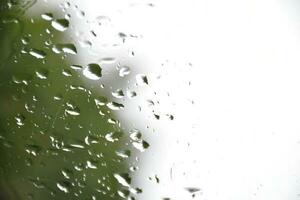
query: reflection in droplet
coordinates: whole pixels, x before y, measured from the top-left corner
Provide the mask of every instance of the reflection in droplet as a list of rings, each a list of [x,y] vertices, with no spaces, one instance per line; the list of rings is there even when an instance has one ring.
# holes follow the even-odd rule
[[[102,69],[98,64],[92,63],[90,64],[89,64],[85,67],[83,71],[83,75],[87,78],[93,80],[99,80],[101,78],[102,74]]]
[[[52,21],[51,26],[52,24],[52,27],[59,31],[65,31],[69,26],[69,21],[65,19],[59,19]]]

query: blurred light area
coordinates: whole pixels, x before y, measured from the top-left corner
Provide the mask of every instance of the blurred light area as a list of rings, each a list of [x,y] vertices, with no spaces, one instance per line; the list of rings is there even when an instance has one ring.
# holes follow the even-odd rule
[[[100,61],[102,57],[113,56],[120,62],[129,64],[132,69],[130,81],[124,83],[123,87],[137,91],[138,95],[135,101],[126,100],[124,111],[119,112],[119,118],[125,128],[135,127],[142,130],[152,147],[140,156],[140,170],[136,173],[135,180],[144,191],[138,198],[144,200],[160,199],[166,197],[173,199],[192,199],[192,195],[184,188],[200,188],[193,199],[238,200],[282,200],[299,198],[300,130],[300,80],[299,1],[249,0],[171,0],[151,1],[97,0],[81,1],[74,1],[86,14],[84,20],[73,20],[74,10],[71,17],[72,25],[71,35],[78,43],[76,31],[82,31],[88,39],[89,30],[99,31],[99,37],[92,40],[92,47],[88,50],[79,50],[78,62]],[[162,118],[156,121],[152,116],[152,109],[145,105],[146,99],[154,99],[160,101],[155,106],[155,111],[163,115],[169,113],[175,116],[173,121]],[[116,48],[105,45],[105,43],[121,42],[115,37],[118,32],[136,35],[139,39],[131,40]],[[134,76],[137,72],[147,74],[150,85],[142,88],[134,85]],[[99,16],[107,16],[113,22],[103,29],[95,25],[95,19]],[[104,66],[104,70],[109,77],[115,69],[115,64]],[[158,184],[147,179],[156,175],[161,179]],[[114,89],[117,83],[105,82]],[[57,5],[57,1],[49,1],[47,5]],[[136,54],[130,58],[131,49]],[[154,7],[144,6],[152,2]],[[137,107],[141,106],[142,112]]]

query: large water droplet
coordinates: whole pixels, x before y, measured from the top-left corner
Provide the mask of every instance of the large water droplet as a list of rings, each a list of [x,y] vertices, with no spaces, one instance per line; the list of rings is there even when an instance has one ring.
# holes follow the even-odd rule
[[[99,80],[101,78],[102,74],[102,69],[98,64],[92,63],[90,64],[89,64],[85,67],[83,71],[83,75],[87,78],[93,80]]]

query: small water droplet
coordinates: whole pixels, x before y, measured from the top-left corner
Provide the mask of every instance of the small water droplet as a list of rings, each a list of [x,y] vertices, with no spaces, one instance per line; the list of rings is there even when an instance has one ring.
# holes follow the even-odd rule
[[[28,154],[30,154],[34,156],[37,156],[41,151],[41,147],[37,145],[31,144],[33,145],[26,145],[25,150]]]
[[[136,141],[132,143],[134,147],[142,152],[146,150],[150,146],[149,143],[144,140],[139,140],[141,141]]]
[[[119,71],[119,75],[120,77],[124,77],[130,74],[130,72],[131,72],[129,67],[127,66],[123,66],[125,67],[121,67]]]
[[[107,98],[102,96],[101,96],[97,98],[94,99],[96,100],[94,100],[97,107],[99,106],[103,106],[106,105],[107,101]]]
[[[105,136],[105,139],[110,142],[114,142],[119,140],[122,136],[123,135],[122,132],[109,132],[111,133],[107,133]]]
[[[125,150],[121,151],[116,151],[116,153],[119,157],[123,158],[127,158],[130,157],[131,153],[131,151],[129,150]]]
[[[80,65],[72,65],[69,67],[75,70],[81,70],[83,67]]]
[[[101,61],[99,62],[107,64],[111,64],[116,62],[116,58],[110,57],[105,57],[99,60]]]
[[[70,183],[66,181],[61,181],[63,182],[59,182],[56,184],[58,189],[65,193],[69,193],[69,189],[71,185]]]
[[[137,84],[142,86],[143,85],[148,85],[148,80],[147,76],[142,74],[138,74],[137,76],[136,74],[136,78]]]
[[[124,92],[120,89],[118,89],[114,91],[113,90],[112,95],[116,98],[123,98],[124,96]]]
[[[47,79],[49,75],[49,71],[45,69],[38,69],[35,73],[38,78],[41,79]]]
[[[44,51],[36,49],[31,49],[29,52],[29,54],[33,56],[38,59],[42,59],[45,58],[46,54]]]
[[[83,75],[87,78],[91,80],[99,80],[102,76],[102,69],[98,64],[92,63],[90,64],[89,64],[85,67],[83,71]]]
[[[130,134],[130,138],[134,141],[138,141],[142,138],[142,134],[138,129],[134,129],[129,132]]]
[[[18,126],[23,126],[25,123],[24,124],[25,118],[22,114],[19,114],[15,117],[16,123]]]
[[[61,171],[62,175],[67,179],[70,179],[73,174],[74,173],[70,170],[68,169],[64,169],[62,170]]]
[[[137,96],[137,93],[134,91],[127,91],[127,95],[129,98],[133,98]]]
[[[77,50],[74,44],[68,43],[64,43],[66,44],[57,44],[53,46],[53,49],[52,47],[53,52],[58,53],[62,53],[62,52],[75,55],[76,53],[77,55]]]
[[[65,109],[65,113],[69,115],[76,116],[80,115],[80,109],[72,104],[70,103],[66,103],[67,108]]]
[[[99,167],[97,167],[95,162],[91,161],[87,161],[87,168],[93,169],[97,169]]]
[[[59,19],[52,21],[51,26],[52,24],[52,27],[59,31],[65,31],[69,26],[69,21],[66,19]]]
[[[73,76],[72,75],[72,74],[70,70],[66,69],[65,68],[62,72],[63,75],[67,77]]]
[[[112,110],[120,110],[124,108],[124,105],[119,103],[113,102],[109,102],[108,104],[107,102],[107,107]]]

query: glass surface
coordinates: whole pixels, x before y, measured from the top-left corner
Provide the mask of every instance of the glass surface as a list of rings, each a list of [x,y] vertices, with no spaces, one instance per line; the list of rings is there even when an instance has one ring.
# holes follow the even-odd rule
[[[299,200],[300,176],[300,78],[299,62],[300,49],[299,2],[291,0],[284,1],[259,0],[105,0],[0,0],[0,200],[50,199],[115,200],[122,199],[157,200]]]

